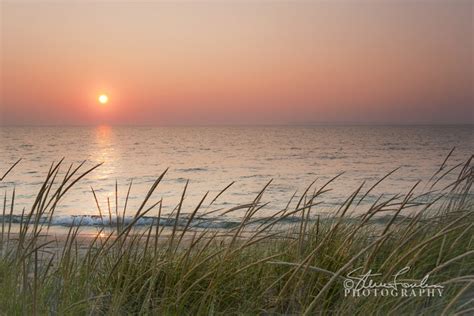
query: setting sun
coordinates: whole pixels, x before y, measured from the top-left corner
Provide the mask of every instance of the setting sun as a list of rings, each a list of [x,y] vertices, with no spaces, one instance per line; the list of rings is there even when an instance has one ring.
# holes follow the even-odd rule
[[[109,98],[108,97],[107,95],[103,94],[99,96],[98,99],[101,104],[105,104],[107,103]]]

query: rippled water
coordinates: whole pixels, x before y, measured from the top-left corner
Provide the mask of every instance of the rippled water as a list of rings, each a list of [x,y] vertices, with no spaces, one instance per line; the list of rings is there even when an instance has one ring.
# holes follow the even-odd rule
[[[270,203],[263,212],[271,212],[283,208],[295,191],[301,192],[317,178],[317,187],[340,172],[346,172],[331,185],[332,190],[320,198],[324,203],[321,208],[327,210],[344,199],[363,182],[367,180],[367,188],[396,167],[402,167],[368,197],[367,202],[371,202],[380,193],[387,195],[408,191],[417,180],[427,181],[438,168],[452,148],[457,147],[449,162],[450,166],[465,161],[474,153],[473,126],[329,126],[307,127],[174,127],[164,128],[142,127],[6,127],[0,128],[0,174],[18,158],[24,159],[0,185],[2,194],[5,189],[9,195],[16,186],[16,214],[21,213],[21,208],[30,206],[52,162],[65,157],[63,173],[70,164],[87,160],[85,168],[101,162],[105,164],[77,184],[62,202],[56,218],[66,218],[72,215],[98,215],[90,187],[96,190],[103,210],[107,210],[107,198],[110,198],[111,208],[115,211],[115,180],[119,186],[119,210],[123,206],[129,180],[134,179],[129,206],[131,214],[142,200],[153,181],[169,166],[169,171],[155,193],[153,202],[163,198],[163,213],[169,213],[179,201],[185,182],[189,181],[183,212],[190,212],[206,192],[210,192],[204,206],[208,205],[215,195],[230,183],[236,181],[209,209],[220,207],[228,208],[236,205],[250,202],[269,180],[274,179],[262,201]]]

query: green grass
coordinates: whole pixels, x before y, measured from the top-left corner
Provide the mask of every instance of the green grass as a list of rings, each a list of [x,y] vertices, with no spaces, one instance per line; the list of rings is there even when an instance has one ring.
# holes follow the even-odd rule
[[[184,191],[181,200],[169,218],[181,218],[185,212],[189,224],[165,228],[155,223],[145,228],[137,228],[135,222],[152,211],[161,213],[161,202],[151,203],[153,193],[167,171],[156,180],[140,207],[134,211],[134,221],[126,226],[120,220],[93,239],[82,239],[80,233],[80,224],[72,226],[63,241],[51,238],[49,222],[64,195],[78,182],[98,166],[81,173],[82,165],[69,168],[64,177],[59,178],[62,161],[52,165],[31,209],[24,209],[17,233],[12,230],[11,214],[18,214],[14,208],[15,190],[9,190],[4,196],[0,260],[0,313],[7,315],[34,314],[70,315],[109,314],[199,315],[267,314],[361,314],[394,314],[472,314],[474,310],[474,215],[472,194],[473,168],[470,160],[465,164],[449,170],[445,162],[431,180],[430,194],[415,194],[413,188],[407,188],[407,193],[396,197],[381,197],[362,213],[351,213],[374,188],[359,187],[330,217],[318,213],[318,202],[331,183],[309,187],[293,209],[287,208],[269,218],[254,220],[263,204],[262,197],[266,187],[258,194],[253,202],[241,208],[245,212],[240,225],[225,230],[199,229],[192,228],[192,219],[203,214],[203,204],[212,199],[206,196],[194,210],[183,210]],[[411,269],[402,277],[413,283],[429,274],[429,283],[445,286],[441,297],[345,297],[343,284],[349,272],[360,267],[358,274],[370,270],[382,273],[378,280],[391,281],[392,275],[407,266]],[[447,187],[437,188],[447,172],[458,172],[458,179]],[[98,210],[103,217],[125,214],[126,210],[113,209],[109,206],[108,213]],[[290,224],[282,224],[290,217],[300,219]]]

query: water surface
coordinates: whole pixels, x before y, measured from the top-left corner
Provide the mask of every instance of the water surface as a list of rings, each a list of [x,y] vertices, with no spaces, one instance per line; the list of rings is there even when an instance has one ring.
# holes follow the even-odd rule
[[[359,126],[269,127],[99,127],[0,127],[0,166],[2,171],[19,158],[24,159],[0,185],[1,190],[10,194],[16,188],[16,214],[21,213],[22,207],[30,207],[51,163],[65,157],[62,175],[71,162],[76,164],[86,160],[85,169],[103,161],[102,166],[77,184],[62,202],[57,211],[58,222],[68,222],[71,215],[98,215],[90,187],[96,190],[103,210],[107,209],[107,197],[115,211],[115,180],[119,186],[119,209],[122,209],[129,180],[134,179],[129,207],[132,214],[153,182],[168,167],[169,171],[153,197],[154,202],[163,198],[163,213],[169,213],[179,201],[185,182],[189,181],[183,212],[191,212],[204,194],[209,191],[209,198],[204,202],[205,207],[218,192],[230,183],[236,181],[209,209],[222,207],[226,208],[250,202],[269,180],[274,179],[262,201],[270,203],[261,214],[269,214],[284,207],[295,192],[300,193],[316,179],[316,188],[341,172],[346,172],[331,185],[332,190],[321,197],[320,211],[331,211],[365,180],[367,188],[396,167],[401,168],[367,198],[365,203],[371,203],[381,193],[387,196],[407,191],[420,179],[425,183],[438,168],[452,148],[457,147],[449,161],[450,166],[467,160],[474,151],[473,126]],[[233,216],[239,217],[243,212],[236,212]]]

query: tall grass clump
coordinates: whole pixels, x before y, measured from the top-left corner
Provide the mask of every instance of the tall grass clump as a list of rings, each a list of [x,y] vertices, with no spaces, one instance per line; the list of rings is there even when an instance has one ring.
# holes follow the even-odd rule
[[[324,215],[319,208],[322,197],[336,177],[324,184],[311,184],[298,200],[293,201],[272,216],[261,217],[258,212],[267,205],[262,198],[270,182],[248,203],[227,210],[213,209],[212,204],[228,187],[214,197],[206,194],[193,209],[184,209],[187,185],[180,196],[180,201],[171,213],[163,214],[161,200],[154,201],[154,194],[167,171],[160,174],[137,209],[127,209],[131,183],[128,188],[124,207],[118,208],[118,184],[115,188],[115,202],[108,200],[108,209],[103,211],[93,188],[91,196],[97,204],[99,217],[103,223],[92,237],[85,238],[81,233],[83,225],[80,218],[68,227],[68,232],[61,237],[51,234],[55,212],[62,199],[76,184],[100,165],[84,170],[84,165],[72,166],[62,171],[63,161],[52,164],[30,209],[15,210],[15,188],[6,188],[3,199],[0,245],[0,313],[7,315],[51,314],[55,315],[126,314],[178,315],[289,314],[313,315],[318,314],[393,314],[451,314],[466,315],[474,313],[474,216],[472,192],[473,172],[472,157],[464,164],[448,168],[445,160],[422,194],[417,192],[418,183],[398,196],[381,196],[371,204],[362,203],[385,177],[369,188],[361,184],[331,215]],[[356,295],[345,291],[355,287],[357,280],[350,277],[366,275],[370,272],[380,274],[370,277],[380,284],[394,283],[394,277],[398,272],[399,289],[413,290],[420,295]],[[240,224],[221,229],[196,227],[195,222],[209,214],[222,215],[238,211],[242,213]],[[454,172],[458,173],[457,180],[441,187],[442,179]],[[439,295],[426,295],[426,285],[434,285],[443,292]],[[1,180],[7,177],[18,162],[6,171]],[[140,224],[146,218],[153,218],[147,225]]]

